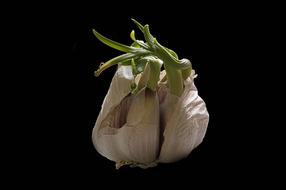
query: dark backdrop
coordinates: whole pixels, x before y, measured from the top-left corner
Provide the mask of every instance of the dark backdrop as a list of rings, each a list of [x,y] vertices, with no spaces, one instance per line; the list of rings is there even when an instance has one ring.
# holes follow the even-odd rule
[[[274,149],[262,134],[268,133],[268,121],[261,119],[270,112],[264,110],[265,102],[263,98],[268,81],[260,74],[265,73],[265,64],[259,60],[261,56],[259,50],[264,43],[259,35],[264,23],[264,14],[257,13],[258,8],[254,6],[218,4],[194,5],[175,3],[167,6],[135,5],[131,9],[121,4],[108,3],[104,5],[93,5],[37,6],[29,16],[22,18],[18,13],[16,28],[21,28],[21,33],[15,32],[15,38],[25,36],[24,40],[19,40],[20,48],[28,64],[19,66],[30,72],[24,74],[27,79],[19,80],[21,96],[20,95],[21,106],[18,112],[23,113],[20,121],[28,121],[27,128],[19,127],[17,134],[22,140],[17,140],[15,161],[21,170],[11,175],[28,176],[24,183],[67,186],[79,188],[97,188],[101,183],[107,186],[134,187],[141,186],[152,187],[153,182],[160,185],[174,185],[178,187],[206,186],[229,187],[243,186],[247,184],[260,185],[270,182],[268,175],[281,166],[269,164],[274,154]],[[195,81],[200,96],[205,100],[210,116],[209,126],[203,143],[191,153],[189,157],[179,162],[168,164],[160,164],[154,168],[144,170],[137,168],[123,167],[119,170],[115,170],[114,163],[99,155],[92,144],[91,135],[95,122],[116,67],[104,71],[100,77],[95,77],[94,72],[101,62],[106,61],[121,53],[104,45],[93,36],[91,29],[93,28],[108,37],[124,44],[132,43],[129,35],[131,30],[135,28],[137,38],[143,38],[136,26],[130,21],[132,17],[142,23],[150,25],[150,30],[160,43],[176,51],[180,58],[189,58],[198,75]],[[130,183],[135,182],[135,186]]]

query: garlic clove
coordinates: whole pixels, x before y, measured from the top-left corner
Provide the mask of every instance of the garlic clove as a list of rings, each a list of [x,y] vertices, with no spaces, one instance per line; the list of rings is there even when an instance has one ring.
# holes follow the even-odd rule
[[[118,144],[120,145],[119,149],[122,154],[127,155],[127,157],[120,160],[135,162],[134,163],[150,164],[157,159],[159,148],[159,102],[158,98],[157,93],[145,88],[133,97],[127,116],[126,125],[125,123],[116,136]]]
[[[97,120],[100,121],[107,116],[111,109],[115,109],[113,108],[118,105],[130,92],[130,87],[134,80],[134,77],[132,73],[132,67],[130,66],[119,66],[111,82],[110,87],[104,99],[103,103],[101,107],[101,110]]]
[[[100,113],[93,130],[93,137],[92,135],[93,142],[97,150],[100,154],[117,163],[117,168],[122,165],[129,164],[137,165],[143,167],[153,166],[158,155],[159,147],[159,100],[156,92],[151,91],[147,88],[144,88],[135,95],[128,95],[133,78],[127,73],[123,74],[120,66],[113,79],[110,88],[102,106],[102,110]]]
[[[130,92],[130,86],[132,83],[134,79],[132,72],[132,67],[130,66],[119,66],[111,82],[110,87],[104,99],[101,109],[94,127],[92,133],[92,140],[95,147],[100,154],[105,155],[111,159],[115,159],[116,157],[116,147],[112,147],[114,153],[111,152],[113,151],[108,151],[102,145],[101,136],[99,133],[100,126],[103,120],[114,110]],[[129,98],[126,98],[125,102],[129,102],[128,101]]]
[[[161,84],[158,92],[161,101],[160,106],[161,127],[164,131],[163,136],[163,141],[158,161],[165,163],[174,162],[184,158],[188,156],[193,149],[199,145],[202,141],[206,132],[209,119],[209,115],[207,111],[206,106],[204,102],[198,95],[198,93],[193,81],[195,76],[192,70],[192,75],[184,81],[185,88],[183,93],[180,97],[170,94],[166,85]]]

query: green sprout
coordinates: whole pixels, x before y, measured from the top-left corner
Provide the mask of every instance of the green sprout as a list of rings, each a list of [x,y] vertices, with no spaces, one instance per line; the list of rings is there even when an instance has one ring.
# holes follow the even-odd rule
[[[103,71],[112,66],[117,64],[124,65],[128,65],[132,66],[132,71],[134,76],[135,76],[143,72],[148,71],[148,78],[147,87],[155,91],[159,80],[160,73],[162,65],[166,72],[167,78],[167,82],[171,93],[178,96],[182,94],[184,87],[183,83],[185,79],[189,77],[191,73],[192,67],[191,62],[187,59],[179,59],[176,53],[172,50],[161,45],[157,40],[150,32],[148,23],[144,26],[134,19],[132,20],[137,26],[144,35],[145,42],[140,40],[136,39],[134,30],[131,31],[130,36],[133,42],[131,46],[125,45],[112,40],[105,37],[93,29],[93,33],[96,37],[99,40],[106,45],[125,53],[112,59],[100,65],[99,69],[95,72],[95,76],[99,76]]]

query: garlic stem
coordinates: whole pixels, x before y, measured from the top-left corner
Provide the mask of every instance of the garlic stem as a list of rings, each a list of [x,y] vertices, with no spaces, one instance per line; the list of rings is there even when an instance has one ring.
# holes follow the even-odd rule
[[[183,91],[183,79],[182,74],[180,70],[176,70],[171,67],[167,64],[164,64],[164,67],[166,71],[168,84],[169,85],[170,93],[172,94],[180,97]]]
[[[189,68],[184,70],[182,70],[182,74],[183,80],[185,80],[191,75],[192,71],[192,67]]]
[[[150,69],[149,79],[147,85],[148,88],[154,91],[156,90],[160,76],[161,67],[162,65],[159,60],[151,60],[153,61],[149,61]]]

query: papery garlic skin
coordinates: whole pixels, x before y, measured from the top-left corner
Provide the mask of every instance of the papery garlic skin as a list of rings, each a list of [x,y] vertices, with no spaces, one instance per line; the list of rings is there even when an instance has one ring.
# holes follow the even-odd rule
[[[117,163],[132,163],[134,164],[139,163],[147,166],[156,160],[158,156],[159,146],[159,100],[156,92],[154,92],[146,88],[143,89],[135,95],[130,95],[130,86],[134,80],[130,66],[120,66],[112,80],[109,90],[102,105],[102,109],[99,115],[94,128],[92,137],[94,145],[100,154]],[[118,126],[119,124],[123,126]]]
[[[158,162],[168,163],[177,161],[186,157],[190,154],[191,151],[201,143],[205,135],[207,128],[209,120],[209,115],[204,101],[199,97],[197,89],[195,86],[193,81],[196,76],[193,69],[191,76],[187,78],[184,82],[184,92],[180,97],[170,94],[169,90],[165,84],[161,84],[159,88],[160,104],[160,116],[161,124],[164,131],[163,134],[163,141]]]

